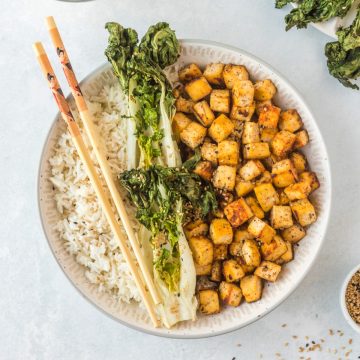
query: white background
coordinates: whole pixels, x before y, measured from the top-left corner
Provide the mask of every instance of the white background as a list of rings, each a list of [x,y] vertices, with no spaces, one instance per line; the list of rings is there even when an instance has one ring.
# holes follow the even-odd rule
[[[314,340],[325,339],[323,351],[306,354],[313,359],[344,359],[344,352],[353,349],[349,359],[357,359],[360,354],[360,338],[348,326],[342,316],[338,302],[339,289],[346,273],[360,261],[359,217],[360,101],[360,93],[345,88],[328,75],[323,52],[324,44],[331,39],[311,28],[307,30],[285,32],[283,20],[286,10],[275,10],[272,0],[181,0],[97,0],[83,4],[64,3],[53,0],[1,0],[0,9],[0,170],[0,217],[1,221],[0,242],[0,359],[234,359],[299,359],[298,347]],[[169,22],[180,38],[199,38],[213,40],[239,47],[261,58],[272,65],[291,81],[304,97],[315,115],[327,145],[332,166],[333,188],[333,205],[329,227],[324,246],[313,269],[296,291],[273,312],[256,323],[233,333],[214,338],[198,340],[174,340],[154,337],[131,330],[106,317],[80,296],[63,274],[51,254],[41,229],[36,200],[36,181],[40,153],[56,109],[32,52],[31,44],[38,40],[44,41],[46,48],[52,49],[43,20],[46,15],[55,15],[79,79],[106,61],[103,54],[107,39],[103,23],[113,20],[134,28],[142,35],[148,26],[160,20]],[[329,328],[343,331],[344,335],[329,336]],[[353,341],[352,345],[346,344],[350,337]],[[54,53],[49,51],[55,63]],[[293,340],[292,335],[300,336]]]

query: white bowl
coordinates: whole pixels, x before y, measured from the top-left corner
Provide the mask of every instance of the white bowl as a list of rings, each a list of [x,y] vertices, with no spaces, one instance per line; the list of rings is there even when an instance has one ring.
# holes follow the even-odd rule
[[[357,324],[351,317],[347,309],[346,305],[345,296],[347,287],[349,282],[354,274],[359,270],[360,270],[360,264],[359,264],[349,272],[344,281],[340,292],[340,305],[344,316],[349,325],[357,332],[360,333],[360,324]]]
[[[169,73],[172,77],[182,65],[193,62],[203,65],[212,62],[237,63],[245,65],[248,69],[253,80],[268,78],[272,79],[278,89],[278,93],[275,98],[276,103],[285,108],[296,108],[299,112],[309,133],[311,141],[304,151],[309,161],[311,167],[318,175],[321,185],[320,189],[313,195],[313,200],[318,213],[318,221],[309,228],[307,236],[302,240],[300,246],[296,249],[294,261],[285,266],[279,280],[275,283],[265,287],[262,299],[258,302],[249,304],[245,303],[236,308],[227,308],[219,314],[212,316],[200,316],[196,322],[185,322],[171,329],[161,328],[157,329],[153,328],[144,310],[134,303],[130,304],[115,301],[109,294],[99,293],[96,286],[89,283],[84,274],[84,268],[76,262],[74,258],[65,251],[63,241],[53,227],[60,218],[56,209],[52,187],[48,179],[50,175],[50,166],[48,160],[53,155],[53,148],[59,135],[64,131],[65,125],[58,114],[51,128],[43,150],[39,172],[38,190],[40,213],[45,234],[53,254],[66,275],[82,295],[104,312],[125,325],[151,334],[177,338],[197,338],[218,335],[238,329],[257,320],[275,308],[291,294],[309,271],[322,245],[328,223],[331,201],[331,182],[329,162],[325,144],[312,114],[300,95],[278,72],[259,59],[241,50],[213,42],[198,40],[183,40],[181,56],[176,64],[170,68]],[[117,82],[108,65],[104,65],[93,72],[80,84],[85,95],[97,94],[104,84]]]

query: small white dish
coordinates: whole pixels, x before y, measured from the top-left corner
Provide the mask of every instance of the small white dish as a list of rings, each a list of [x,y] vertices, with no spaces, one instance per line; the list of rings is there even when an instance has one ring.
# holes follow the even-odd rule
[[[349,325],[358,333],[360,334],[360,324],[357,324],[351,317],[347,309],[345,297],[346,292],[348,284],[350,281],[353,275],[359,270],[360,270],[360,264],[359,264],[351,270],[346,277],[343,283],[340,293],[340,305],[344,316]]]

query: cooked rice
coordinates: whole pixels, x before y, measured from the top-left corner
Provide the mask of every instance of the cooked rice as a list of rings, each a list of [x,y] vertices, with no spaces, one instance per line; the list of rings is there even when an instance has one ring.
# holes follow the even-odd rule
[[[56,227],[68,252],[75,256],[77,262],[85,266],[85,274],[90,282],[98,285],[100,291],[106,291],[111,293],[117,298],[127,302],[133,299],[140,302],[140,297],[127,265],[119,249],[104,215],[99,206],[96,196],[73,144],[70,134],[67,130],[59,138],[54,150],[55,154],[50,160],[52,176],[50,179],[55,188],[54,193],[55,199],[61,218]],[[125,104],[125,99],[118,86],[105,86],[98,96],[92,96],[88,102],[89,110],[93,115],[99,131],[111,169],[115,177],[126,168],[126,140],[125,121],[120,116],[124,114]],[[137,230],[137,225],[135,220],[133,229]],[[91,154],[95,164],[95,156]],[[77,119],[79,114],[74,112]]]

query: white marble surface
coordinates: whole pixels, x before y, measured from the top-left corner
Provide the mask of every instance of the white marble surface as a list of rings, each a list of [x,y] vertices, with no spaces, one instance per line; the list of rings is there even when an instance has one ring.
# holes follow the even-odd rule
[[[64,3],[53,0],[1,0],[0,11],[1,44],[0,57],[1,130],[0,135],[0,182],[1,196],[0,271],[2,278],[0,293],[0,359],[7,359],[229,359],[299,359],[298,347],[314,340],[324,339],[323,351],[305,354],[312,359],[344,359],[346,350],[353,349],[348,358],[357,359],[360,354],[360,338],[347,325],[341,314],[338,303],[339,288],[346,273],[360,261],[359,228],[360,209],[358,205],[359,197],[360,156],[359,93],[344,88],[328,75],[322,48],[328,38],[315,30],[285,32],[283,22],[284,11],[275,10],[271,0],[248,1],[244,0],[184,0],[180,2],[165,0],[97,0],[83,4]],[[43,21],[44,15],[55,14],[74,65],[80,78],[105,61],[103,54],[107,36],[103,28],[105,21],[115,20],[132,27],[143,33],[149,25],[159,20],[166,20],[175,28],[179,37],[210,39],[240,47],[258,56],[271,64],[291,80],[303,95],[314,113],[327,144],[331,161],[333,181],[333,206],[328,234],[317,263],[298,289],[277,309],[261,320],[241,330],[215,338],[196,340],[175,340],[152,337],[123,327],[99,312],[79,295],[62,273],[51,254],[41,229],[36,202],[36,176],[41,149],[56,110],[32,53],[31,43],[41,39],[50,49],[50,44]],[[329,335],[329,328],[343,331],[345,335]],[[327,349],[338,350],[337,354],[329,354]],[[352,345],[346,344],[349,338],[353,339]]]

